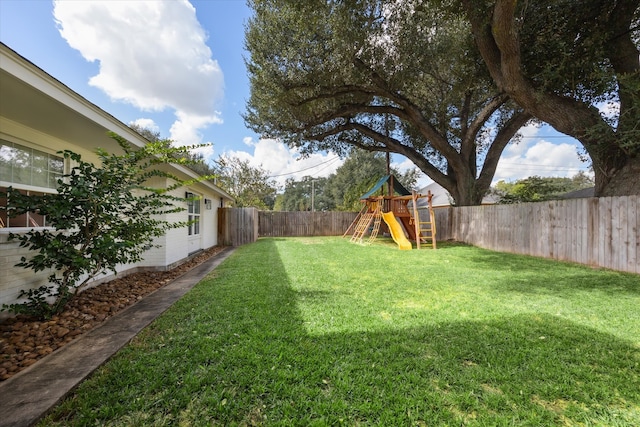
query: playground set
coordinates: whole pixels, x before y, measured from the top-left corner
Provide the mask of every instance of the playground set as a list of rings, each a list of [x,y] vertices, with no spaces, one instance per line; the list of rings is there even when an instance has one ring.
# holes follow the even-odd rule
[[[411,241],[416,242],[417,249],[421,249],[421,244],[429,244],[436,250],[436,232],[435,219],[431,202],[432,194],[423,195],[408,191],[397,181],[393,175],[388,175],[383,177],[365,194],[359,199],[364,205],[355,219],[343,235],[344,238],[351,233],[350,242],[365,244],[371,244],[377,237],[382,221],[385,222],[393,239],[401,250],[411,250],[413,246]],[[418,208],[418,201],[422,198],[427,198],[428,204],[428,218],[421,219]],[[385,183],[388,190],[386,195],[378,193],[384,192]],[[364,238],[368,232],[368,239]],[[410,207],[408,202],[412,202]]]

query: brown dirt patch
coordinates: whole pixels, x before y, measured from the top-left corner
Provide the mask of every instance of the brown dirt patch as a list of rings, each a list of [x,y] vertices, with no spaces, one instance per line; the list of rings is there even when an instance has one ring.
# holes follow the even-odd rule
[[[136,302],[189,270],[222,251],[225,247],[214,247],[205,251],[183,264],[169,271],[157,272],[139,272],[115,279],[84,291],[66,305],[63,312],[49,320],[41,321],[22,315],[4,320],[0,325],[0,381],[4,381],[15,374],[97,326],[120,311]]]

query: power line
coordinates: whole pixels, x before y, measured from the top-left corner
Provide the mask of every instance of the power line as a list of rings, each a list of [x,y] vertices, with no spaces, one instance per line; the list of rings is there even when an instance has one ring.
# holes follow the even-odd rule
[[[296,174],[307,170],[316,168],[322,165],[330,162],[334,162],[340,158],[341,157],[337,156],[333,158],[322,162],[316,165],[302,169],[297,171],[286,173],[269,176],[269,178],[274,178],[279,177]],[[328,165],[324,168],[328,167],[330,165]]]
[[[521,169],[524,167],[528,167],[541,168],[547,170],[564,170],[568,171],[575,170],[587,170],[590,168],[587,166],[583,166],[567,167],[551,165],[532,164],[528,163],[518,163],[500,162],[498,165],[500,168],[502,164],[502,169],[506,169],[513,170]],[[505,168],[504,165],[508,165]],[[510,164],[513,167],[509,167]]]
[[[333,162],[331,163],[330,163],[326,165],[322,168],[315,172],[316,175],[323,170],[329,167]],[[334,161],[335,163],[335,160],[339,159],[339,157],[338,157],[334,159]]]
[[[530,138],[545,139],[550,138],[548,139],[557,138],[563,138],[574,139],[576,138],[566,135],[550,135],[546,136],[532,135],[520,135],[521,138]]]

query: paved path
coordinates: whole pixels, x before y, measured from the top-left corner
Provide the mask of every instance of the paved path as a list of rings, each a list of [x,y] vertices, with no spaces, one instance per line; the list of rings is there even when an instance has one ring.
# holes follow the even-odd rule
[[[5,381],[0,383],[0,427],[20,427],[32,425],[44,416],[82,381],[86,378],[131,340],[143,329],[185,294],[232,253],[233,249],[229,248],[213,257],[129,307],[108,319],[104,323],[54,352]]]

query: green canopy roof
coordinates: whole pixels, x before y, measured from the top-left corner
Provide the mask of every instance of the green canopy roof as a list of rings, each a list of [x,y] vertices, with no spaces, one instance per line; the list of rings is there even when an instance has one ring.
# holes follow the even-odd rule
[[[393,186],[394,192],[400,195],[411,195],[411,192],[404,188],[397,178],[392,175],[386,175],[381,178],[369,191],[360,197],[360,201],[368,198],[375,194],[383,185],[387,183],[390,178],[393,177]]]

